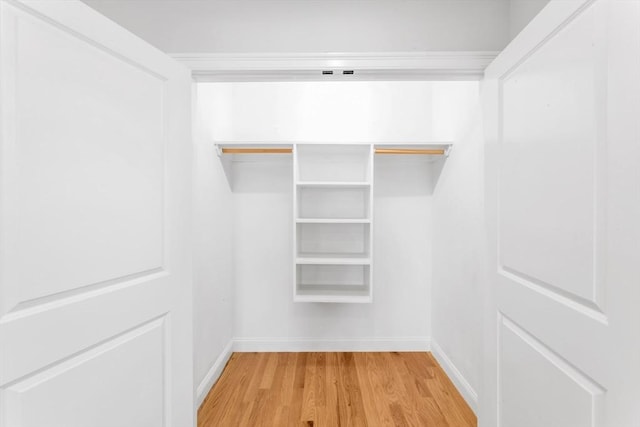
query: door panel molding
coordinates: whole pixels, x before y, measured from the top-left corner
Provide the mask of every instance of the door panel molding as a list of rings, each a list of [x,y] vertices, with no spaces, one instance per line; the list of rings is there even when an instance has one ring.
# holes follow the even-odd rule
[[[1,389],[17,392],[22,392],[36,386],[40,383],[54,377],[62,374],[66,371],[72,369],[125,343],[131,341],[148,332],[155,329],[160,329],[164,333],[166,325],[167,313],[161,316],[145,321],[135,327],[120,332],[104,340],[89,346],[80,351],[61,358],[52,363],[41,368],[30,372],[23,376],[12,380],[2,385]]]
[[[145,364],[152,364],[156,372],[146,372],[147,376],[156,376],[152,381],[160,381],[162,390],[153,389],[143,390],[152,385],[143,383],[117,384],[121,395],[115,399],[108,394],[101,396],[105,407],[100,415],[100,421],[92,420],[92,425],[105,425],[104,417],[116,417],[120,422],[131,423],[132,419],[125,419],[105,409],[117,409],[111,400],[120,401],[128,394],[127,398],[136,400],[141,407],[143,403],[152,404],[143,391],[157,399],[161,399],[160,406],[153,409],[160,410],[157,418],[162,420],[162,425],[168,425],[167,413],[169,405],[167,385],[167,375],[169,371],[166,340],[167,313],[165,314],[82,350],[81,352],[66,357],[4,385],[0,390],[3,405],[8,409],[4,415],[9,425],[17,427],[35,427],[43,424],[25,423],[23,418],[37,417],[40,421],[50,422],[48,416],[40,412],[62,412],[62,416],[71,416],[67,408],[59,409],[47,405],[51,398],[48,391],[39,393],[39,387],[47,390],[48,382],[64,382],[66,376],[74,377],[74,371],[88,369],[87,365],[99,363],[115,354],[136,351],[146,351],[146,354],[138,354],[137,358],[143,358]],[[162,355],[149,352],[149,342],[162,350]],[[36,394],[32,401],[41,407],[27,406],[25,397]],[[92,390],[76,389],[77,399],[81,399],[83,394]],[[95,380],[85,379],[88,389]],[[133,379],[119,377],[117,381],[129,381]],[[89,417],[87,421],[92,419],[93,415],[85,413],[83,417]],[[100,379],[107,382],[111,380],[108,376]],[[77,377],[70,380],[77,384]],[[161,375],[159,380],[156,375]]]
[[[596,304],[589,300],[583,299],[573,294],[568,293],[561,289],[528,276],[525,274],[503,266],[498,269],[498,274],[505,278],[522,286],[533,292],[534,292],[575,311],[606,325],[608,321],[606,314],[602,312]]]
[[[485,75],[489,75],[498,80],[506,80],[512,71],[516,69],[550,40],[565,28],[584,11],[599,0],[565,0],[561,1],[551,1],[529,25],[527,29],[517,36],[485,69]],[[540,40],[539,34],[547,34]]]
[[[571,422],[565,419],[559,424],[557,419],[543,421],[539,418],[536,425],[554,425],[601,427],[603,420],[603,396],[607,390],[595,380],[558,354],[552,349],[507,316],[502,313],[498,313],[497,331],[498,341],[498,402],[503,402],[507,399],[521,397],[515,392],[503,394],[504,387],[503,382],[513,380],[512,375],[505,375],[504,370],[507,363],[503,363],[505,356],[505,335],[509,334],[521,342],[514,345],[524,344],[534,354],[549,365],[534,366],[528,363],[525,371],[521,365],[518,373],[526,377],[532,374],[534,378],[528,378],[527,382],[534,388],[535,378],[548,374],[557,381],[553,386],[558,386],[558,373],[566,379],[577,386],[577,388],[568,387],[563,390],[566,394],[558,393],[555,389],[541,390],[532,390],[531,393],[543,391],[543,394],[556,397],[550,402],[546,402],[550,405],[557,404],[555,408],[547,407],[543,408],[537,407],[530,409],[534,411],[540,411],[547,412],[541,416],[588,417],[589,424],[575,420]],[[497,427],[505,427],[516,425],[512,419],[509,423],[503,423],[503,415],[504,405],[500,405]],[[530,373],[526,371],[542,367],[548,371],[558,370],[556,373],[543,371]],[[571,404],[576,405],[583,405],[583,414],[578,413],[577,408],[569,409]],[[519,427],[524,422],[532,422],[532,420],[517,420]],[[526,400],[535,400],[534,396],[529,396]],[[579,394],[581,389],[585,395]],[[566,395],[573,392],[574,396]],[[572,396],[575,401],[570,402]]]
[[[67,291],[30,300],[23,301],[7,312],[4,316],[0,317],[0,323],[6,323],[18,319],[41,313],[48,310],[52,310],[66,305],[80,302],[87,299],[97,297],[105,293],[120,290],[132,286],[136,286],[144,282],[158,280],[170,274],[162,268],[155,268],[149,270],[90,285],[83,286]]]
[[[28,1],[21,2],[18,0],[3,0],[9,7],[13,7],[25,19],[34,21],[43,22],[63,32],[76,39],[78,39],[109,55],[118,59],[158,79],[164,83],[168,78],[156,72],[152,69],[126,55],[119,52],[122,50],[116,50],[79,31],[78,28],[72,25],[64,25],[61,21],[55,20],[44,14],[36,11],[38,6],[35,2],[28,3]],[[42,9],[53,11],[53,9],[45,7]],[[18,18],[12,24],[17,24]]]

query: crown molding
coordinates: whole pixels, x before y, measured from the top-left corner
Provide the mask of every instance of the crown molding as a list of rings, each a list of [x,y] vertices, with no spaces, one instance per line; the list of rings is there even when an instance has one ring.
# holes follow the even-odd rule
[[[331,53],[241,53],[236,54],[220,53],[181,53],[171,54],[172,57],[192,70],[194,78],[200,81],[238,81],[327,80],[421,80],[428,79],[465,80],[482,78],[485,69],[500,52],[488,51],[434,51],[429,52]],[[355,74],[343,75],[343,70],[353,70]],[[333,71],[333,75],[322,75],[323,70]]]

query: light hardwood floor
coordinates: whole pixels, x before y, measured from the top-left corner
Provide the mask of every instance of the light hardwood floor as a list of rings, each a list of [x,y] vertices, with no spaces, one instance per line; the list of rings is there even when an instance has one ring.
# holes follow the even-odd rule
[[[207,397],[198,412],[198,427],[228,427],[246,426],[285,427],[289,426],[320,427],[357,426],[476,427],[476,418],[456,389],[430,353],[394,353],[234,353],[219,380]]]

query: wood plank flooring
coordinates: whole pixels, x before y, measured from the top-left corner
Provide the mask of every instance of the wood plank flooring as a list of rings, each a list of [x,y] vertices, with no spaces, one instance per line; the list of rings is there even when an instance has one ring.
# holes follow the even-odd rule
[[[207,397],[198,412],[198,427],[221,427],[256,426],[273,427],[301,426],[308,427],[366,426],[375,427],[398,426],[433,427],[476,427],[476,417],[430,353],[394,353],[234,353],[217,383]]]

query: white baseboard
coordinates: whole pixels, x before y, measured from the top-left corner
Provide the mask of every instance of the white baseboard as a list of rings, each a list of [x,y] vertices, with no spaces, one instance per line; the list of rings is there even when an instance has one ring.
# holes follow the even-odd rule
[[[431,352],[458,390],[472,410],[477,414],[478,408],[478,397],[477,393],[443,350],[435,341],[431,341]]]
[[[234,341],[230,340],[203,379],[197,387],[196,392],[196,408],[199,408],[213,386],[220,376],[226,364],[233,353]]]
[[[328,339],[304,338],[235,338],[234,343],[234,351],[241,352],[296,352],[319,351],[430,351],[430,337],[394,337],[392,338],[350,338]]]

